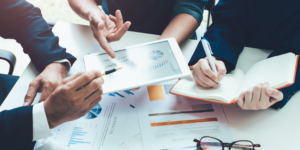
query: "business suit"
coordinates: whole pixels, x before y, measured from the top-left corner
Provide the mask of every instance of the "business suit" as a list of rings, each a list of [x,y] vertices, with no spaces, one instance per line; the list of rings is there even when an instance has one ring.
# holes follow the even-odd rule
[[[210,43],[214,56],[218,57],[224,62],[228,73],[235,68],[239,55],[245,46],[273,50],[269,57],[271,57],[285,53],[292,52],[296,54],[300,54],[300,48],[299,44],[300,38],[300,0],[288,0],[284,1],[276,0],[220,0],[218,4],[212,9],[213,24],[208,29],[205,36]],[[282,108],[288,101],[293,94],[300,89],[300,69],[298,66],[296,80],[293,86],[282,89],[284,96],[283,100],[270,107],[277,108]],[[193,65],[201,58],[205,57],[205,53],[201,44],[199,44],[188,65]]]
[[[30,4],[24,0],[2,0],[0,6],[0,37],[16,39],[16,41],[22,45],[25,53],[27,53],[38,71],[42,72],[47,65],[55,61],[65,59],[72,63],[76,60],[72,55],[66,53],[66,49],[59,46],[58,43],[58,38],[53,35],[51,29],[42,17],[39,9]],[[22,107],[7,111],[0,112],[0,149],[23,149],[30,145],[32,150],[33,130],[33,116],[32,112],[34,106],[29,106],[25,107]],[[16,81],[8,80],[0,80],[0,93],[10,91],[11,86]],[[8,78],[4,75],[0,75],[1,78]]]

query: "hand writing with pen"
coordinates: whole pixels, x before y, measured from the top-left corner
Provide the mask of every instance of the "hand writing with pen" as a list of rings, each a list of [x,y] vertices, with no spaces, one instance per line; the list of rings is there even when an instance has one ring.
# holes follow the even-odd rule
[[[245,110],[253,110],[266,109],[283,99],[283,93],[277,89],[271,88],[269,83],[261,83],[251,88],[250,88],[246,91],[242,92],[239,97],[237,102],[240,107]],[[196,83],[200,86],[207,88],[217,88],[218,86],[218,82],[222,80],[225,75],[227,71],[226,67],[223,61],[219,60],[215,58],[214,59],[217,71],[218,71],[218,76],[216,76],[212,70],[208,61],[206,58],[201,58],[193,67],[193,76]]]

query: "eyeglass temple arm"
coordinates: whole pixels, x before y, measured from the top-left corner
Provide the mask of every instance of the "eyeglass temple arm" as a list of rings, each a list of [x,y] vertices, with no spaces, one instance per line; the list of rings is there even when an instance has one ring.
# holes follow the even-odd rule
[[[245,145],[239,144],[235,144],[233,145],[237,148],[239,148],[242,147],[240,148],[247,147],[252,147],[252,145]],[[223,143],[224,147],[229,147],[231,143]],[[254,147],[261,147],[260,144],[253,144]]]
[[[252,147],[252,145],[245,145],[239,144],[235,144],[233,145],[237,148]],[[230,144],[232,143],[223,143],[224,147],[230,147]],[[261,147],[260,144],[253,144],[254,147]],[[196,139],[194,139],[194,142],[199,143],[200,143],[200,141]],[[207,143],[217,143],[215,142],[204,142]]]

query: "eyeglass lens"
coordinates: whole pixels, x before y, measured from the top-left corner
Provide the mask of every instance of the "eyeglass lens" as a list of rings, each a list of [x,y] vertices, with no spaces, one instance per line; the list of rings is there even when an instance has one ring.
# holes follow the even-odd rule
[[[241,141],[234,143],[231,148],[231,150],[253,150],[253,144],[251,142],[245,141]]]
[[[201,139],[200,143],[200,147],[204,150],[222,150],[223,147],[221,142],[213,138],[205,137]]]

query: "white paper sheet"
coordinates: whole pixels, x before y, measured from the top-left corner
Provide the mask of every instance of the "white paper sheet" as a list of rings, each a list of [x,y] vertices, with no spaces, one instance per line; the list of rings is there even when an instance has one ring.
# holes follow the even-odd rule
[[[233,140],[227,121],[222,109],[221,105],[177,96],[169,94],[169,89],[174,83],[169,82],[150,87],[143,87],[140,89],[145,94],[138,100],[133,103],[138,110],[139,121],[141,130],[144,148],[146,150],[171,149],[185,147],[195,147],[196,143],[192,139],[199,139],[203,136],[212,136],[220,139],[224,141],[229,142]]]
[[[118,144],[115,142],[122,140],[121,134],[124,128],[123,125],[126,122],[129,105],[127,102],[123,101],[124,97],[115,97],[107,95],[103,95],[101,100],[99,104],[86,115],[77,120],[65,123],[53,129],[52,130],[54,136],[43,139],[36,141],[35,149],[46,143],[50,141],[55,141],[61,145],[65,150],[78,150],[87,149],[91,150],[108,149],[114,149],[118,148]],[[131,99],[133,95],[126,95],[127,98]]]
[[[141,133],[137,112],[137,109],[134,107],[130,107],[128,114],[127,120],[125,126],[124,124],[124,129],[125,129],[122,135],[123,136],[123,140],[119,142],[119,149],[116,150],[143,150],[143,145]]]

